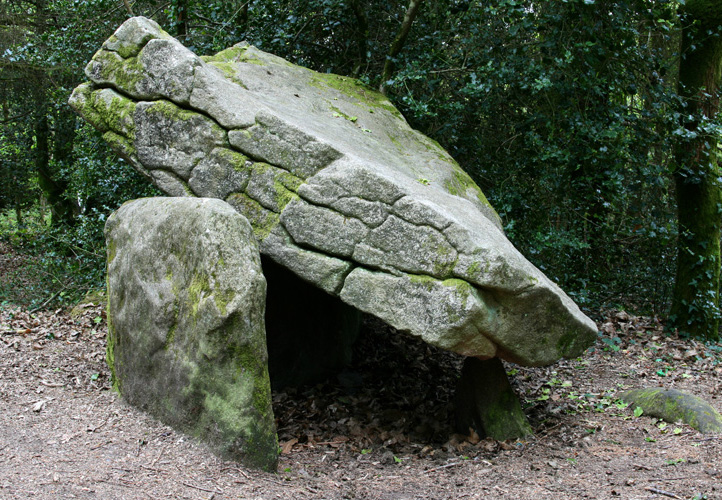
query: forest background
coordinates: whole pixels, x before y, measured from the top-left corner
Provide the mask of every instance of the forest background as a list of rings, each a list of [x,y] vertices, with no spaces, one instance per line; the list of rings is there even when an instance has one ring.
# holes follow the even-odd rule
[[[220,1],[0,0],[0,237],[35,257],[32,271],[39,278],[21,289],[7,284],[0,291],[0,305],[22,302],[29,308],[75,302],[89,290],[103,287],[105,262],[103,224],[110,213],[127,200],[158,193],[149,183],[116,156],[93,128],[78,118],[66,104],[72,89],[85,80],[83,68],[106,38],[131,14],[149,16],[198,55],[208,55],[242,41],[315,70],[351,76],[386,94],[414,127],[438,141],[477,182],[502,217],[508,238],[533,262],[589,313],[615,307],[663,317],[683,334],[718,341],[721,199],[721,178],[717,162],[720,122],[717,112],[722,71],[722,1],[680,0],[245,0]]]

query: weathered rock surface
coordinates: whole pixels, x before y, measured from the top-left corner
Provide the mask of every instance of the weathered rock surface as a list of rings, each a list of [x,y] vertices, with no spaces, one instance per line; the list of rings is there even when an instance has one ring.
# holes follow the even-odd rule
[[[422,337],[427,342],[469,356],[488,358],[497,356],[528,365],[541,365],[581,354],[595,337],[595,326],[560,289],[518,253],[504,236],[497,214],[471,179],[436,142],[411,129],[391,103],[382,95],[349,78],[307,70],[242,43],[211,57],[199,58],[146,18],[132,18],[122,25],[85,68],[91,82],[76,88],[70,105],[104,133],[104,137],[128,162],[172,196],[209,196],[223,198],[251,222],[262,253],[327,292],[405,332]]]
[[[466,357],[455,395],[456,421],[457,431],[465,435],[472,429],[481,437],[490,437],[500,441],[521,438],[534,433],[510,384],[502,361],[497,358],[482,361],[472,357]]]
[[[682,421],[703,433],[722,433],[722,416],[710,405],[699,397],[675,389],[651,388],[627,391],[621,395],[621,399],[634,407],[641,407],[644,415],[658,418],[671,423]]]
[[[264,321],[266,282],[262,273],[257,243],[248,222],[222,200],[203,198],[149,198],[126,203],[108,219],[106,226],[108,257],[108,308],[109,314],[108,359],[115,387],[128,402],[147,411],[166,423],[201,439],[222,455],[262,469],[276,470],[277,442],[270,395]]]

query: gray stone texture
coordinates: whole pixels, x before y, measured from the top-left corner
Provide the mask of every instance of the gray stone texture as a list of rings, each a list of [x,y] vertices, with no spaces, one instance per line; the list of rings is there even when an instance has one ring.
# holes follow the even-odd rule
[[[134,167],[149,177],[159,188],[174,196],[216,196],[225,200],[249,219],[263,254],[355,308],[374,314],[407,333],[421,337],[430,343],[470,356],[485,358],[498,356],[527,365],[546,365],[564,357],[578,357],[595,338],[595,324],[554,284],[520,254],[505,237],[497,214],[471,179],[437,143],[412,129],[385,97],[351,78],[313,72],[242,43],[211,57],[197,57],[148,19],[134,18],[127,21],[95,56],[85,71],[91,83],[78,86],[70,100],[72,107],[103,132],[106,140]]]
[[[264,319],[266,292],[266,281],[262,272],[257,242],[246,219],[220,199],[188,198],[147,198],[126,203],[108,219],[106,226],[108,257],[108,310],[109,314],[108,359],[114,386],[129,403],[150,413],[166,423],[200,439],[221,455],[264,470],[276,470],[277,442],[270,395]]]

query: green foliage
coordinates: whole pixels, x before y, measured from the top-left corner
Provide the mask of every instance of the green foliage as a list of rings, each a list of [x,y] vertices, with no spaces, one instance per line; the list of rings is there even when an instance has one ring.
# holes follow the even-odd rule
[[[674,274],[677,232],[671,159],[680,140],[692,141],[701,133],[719,137],[719,123],[688,115],[684,100],[676,94],[681,24],[677,12],[679,0],[546,0],[535,2],[516,0],[441,0],[424,3],[403,49],[393,60],[396,71],[388,82],[380,82],[386,58],[408,5],[408,0],[272,0],[259,2],[179,0],[164,2],[141,0],[132,3],[135,14],[151,17],[198,54],[209,55],[245,39],[262,49],[316,70],[354,76],[375,88],[381,84],[412,125],[442,143],[478,184],[503,218],[507,235],[520,250],[579,302],[589,307],[622,305],[660,312],[666,308]],[[59,229],[46,242],[66,255],[94,255],[96,264],[80,269],[102,269],[102,225],[109,212],[125,200],[147,194],[147,184],[112,154],[94,132],[65,113],[70,90],[85,79],[82,67],[127,15],[120,2],[104,0],[15,1],[7,2],[8,28],[0,30],[0,71],[4,87],[0,102],[0,119],[9,119],[0,132],[0,175],[12,181],[0,183],[0,208],[25,210],[38,204],[42,117],[49,121],[47,170],[62,195],[50,205],[64,203],[72,208],[69,228]],[[717,298],[709,296],[702,309],[719,313]],[[700,309],[699,300],[686,306]]]
[[[412,124],[438,139],[479,183],[504,220],[509,238],[536,264],[580,301],[600,305],[634,287],[646,306],[661,310],[667,297],[675,229],[673,202],[669,193],[668,161],[672,145],[669,132],[675,123],[671,112],[675,103],[673,58],[674,26],[669,21],[669,6],[659,2],[605,1],[537,2],[532,10],[526,1],[501,0],[471,4],[461,14],[453,15],[453,2],[438,3],[421,15],[419,30],[430,34],[418,40],[427,50],[405,51],[407,61],[389,86]]]

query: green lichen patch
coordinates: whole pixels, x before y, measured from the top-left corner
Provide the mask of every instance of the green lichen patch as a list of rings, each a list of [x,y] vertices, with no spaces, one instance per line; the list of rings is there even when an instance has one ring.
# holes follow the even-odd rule
[[[202,58],[208,62],[239,62],[243,60],[250,45],[244,44],[238,44],[221,51],[211,56],[206,56]]]
[[[119,394],[121,394],[121,388],[119,379],[116,374],[115,365],[115,347],[118,341],[118,337],[114,328],[111,315],[107,314],[107,334],[106,357],[106,362],[110,372],[110,377],[112,389]],[[110,311],[110,295],[108,298],[108,305],[106,306],[106,310]]]
[[[353,78],[327,73],[314,73],[309,83],[312,85],[322,89],[333,89],[351,98],[359,106],[372,112],[375,110],[381,109],[386,111],[395,117],[403,120],[403,116],[384,95],[359,81]]]
[[[447,192],[452,195],[464,197],[468,196],[469,192],[479,200],[482,204],[491,208],[491,205],[481,190],[466,172],[465,172],[456,164],[452,176],[452,177],[444,182],[444,187]]]
[[[408,274],[407,275],[412,284],[420,285],[428,291],[430,291],[441,282],[437,279],[427,275]]]
[[[124,137],[112,131],[109,131],[103,134],[103,138],[109,145],[113,149],[120,154],[120,155],[131,163],[135,163],[134,158],[136,154],[136,147]]]
[[[233,300],[236,296],[236,292],[228,287],[228,289],[218,290],[213,291],[213,297],[216,307],[221,314],[225,316],[228,311],[228,306]]]
[[[160,114],[172,121],[187,121],[195,119],[201,116],[196,112],[182,108],[166,100],[158,100],[151,106],[146,109],[146,113],[153,114]]]
[[[333,105],[329,107],[332,112],[332,116],[334,117],[343,118],[353,123],[355,123],[358,119],[358,117],[349,115],[345,113],[337,107]]]
[[[75,88],[69,102],[70,106],[87,121],[102,133],[108,131],[108,126],[103,115],[96,110],[93,101],[93,95],[95,88],[91,83],[85,83]]]
[[[230,80],[245,89],[248,90],[247,86],[240,77],[238,69],[236,65],[230,62],[215,61],[211,61],[209,64],[217,68],[222,71],[225,76]]]
[[[145,79],[144,73],[145,69],[138,57],[131,57],[124,60],[118,53],[103,50],[99,50],[94,56],[90,64],[94,67],[99,67],[100,71],[99,76],[101,80],[111,82],[117,87],[127,91],[134,92],[138,84]]]
[[[212,152],[219,157],[219,159],[227,163],[235,171],[241,173],[245,172],[249,169],[246,164],[249,160],[248,157],[236,151],[226,148],[218,148]]]
[[[91,99],[93,109],[102,120],[106,127],[111,130],[124,137],[131,142],[135,140],[135,134],[134,115],[136,108],[136,103],[131,100],[113,92],[105,91],[100,91],[93,92]]]
[[[209,277],[204,273],[194,273],[187,289],[187,295],[193,317],[197,316],[204,300],[211,296],[212,292],[210,286]]]
[[[253,164],[251,178],[246,189],[246,194],[266,208],[277,213],[281,213],[286,206],[293,200],[299,198],[295,191],[303,182],[303,180],[283,169],[278,168],[262,162]]]
[[[621,395],[622,399],[633,407],[641,407],[644,415],[658,418],[671,423],[682,421],[703,433],[715,433],[722,432],[722,416],[712,407],[702,399],[690,394],[673,389],[666,390],[662,388],[651,388],[647,389],[638,389],[626,392]]]
[[[232,193],[225,201],[231,205],[236,210],[247,218],[251,225],[255,236],[259,242],[263,241],[280,222],[279,215],[265,208],[259,203],[245,194],[237,193]]]

